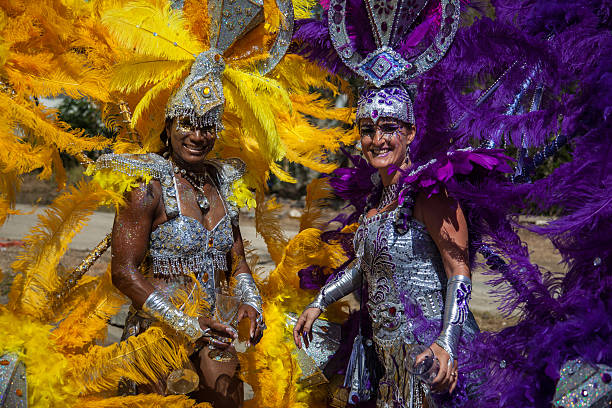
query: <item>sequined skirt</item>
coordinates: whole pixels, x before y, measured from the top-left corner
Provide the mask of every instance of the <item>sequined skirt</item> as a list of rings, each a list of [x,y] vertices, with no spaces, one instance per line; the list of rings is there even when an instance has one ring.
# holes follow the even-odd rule
[[[404,360],[411,346],[398,339],[389,345],[377,344],[376,348],[380,363],[383,364],[385,373],[379,383],[379,387],[377,399],[377,408],[436,408],[435,404],[428,395],[423,385],[406,370]]]

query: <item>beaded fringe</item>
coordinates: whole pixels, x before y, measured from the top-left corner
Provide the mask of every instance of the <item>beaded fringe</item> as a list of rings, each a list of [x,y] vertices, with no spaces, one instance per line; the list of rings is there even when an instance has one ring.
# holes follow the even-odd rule
[[[212,260],[212,264],[216,270],[227,270],[227,263],[225,254],[216,251],[215,254],[198,254],[188,258],[174,257],[154,257],[152,260],[154,276],[167,278],[170,277],[175,277],[192,273],[197,275],[207,263],[207,258]]]
[[[111,169],[122,173],[134,178],[141,175],[143,170],[150,173],[153,178],[160,179],[168,173],[167,169],[161,168],[161,166],[157,164],[146,165],[140,160],[131,160],[128,158],[115,154],[104,154],[96,161],[95,166],[97,171],[105,169]]]

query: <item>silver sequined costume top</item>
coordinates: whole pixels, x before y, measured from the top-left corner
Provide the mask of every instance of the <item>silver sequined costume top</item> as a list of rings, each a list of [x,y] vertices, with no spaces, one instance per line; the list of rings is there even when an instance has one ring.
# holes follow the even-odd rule
[[[401,236],[395,229],[394,224],[398,209],[381,213],[369,218],[361,217],[359,227],[355,233],[354,244],[356,252],[356,262],[335,277],[334,281],[350,278],[352,285],[347,291],[358,289],[364,278],[368,288],[368,300],[367,305],[372,325],[373,340],[381,363],[386,373],[380,382],[377,400],[377,407],[422,407],[423,397],[416,381],[409,375],[404,367],[404,358],[411,344],[419,343],[430,345],[441,330],[441,323],[444,311],[445,291],[447,279],[439,251],[423,224],[412,218],[408,223],[408,231]],[[470,311],[463,328],[462,338],[472,338],[479,330],[476,322]],[[435,327],[435,333],[426,333],[416,328],[422,326],[423,317]],[[417,305],[423,316],[414,318],[405,309],[407,304]],[[433,401],[429,401],[429,406],[435,406]]]
[[[100,157],[96,163],[96,169],[110,168],[132,176],[144,171],[160,182],[162,190],[162,198],[168,219],[151,232],[149,243],[149,251],[152,267],[145,275],[155,287],[170,296],[177,288],[190,281],[189,275],[193,273],[207,293],[210,306],[214,308],[215,270],[227,270],[227,255],[233,244],[232,223],[238,224],[238,209],[227,199],[231,194],[232,183],[244,174],[244,164],[237,159],[206,161],[216,169],[217,183],[219,191],[226,213],[210,231],[197,220],[182,214],[180,200],[177,194],[177,183],[171,163],[158,155],[150,153],[141,155],[129,155],[107,154]]]

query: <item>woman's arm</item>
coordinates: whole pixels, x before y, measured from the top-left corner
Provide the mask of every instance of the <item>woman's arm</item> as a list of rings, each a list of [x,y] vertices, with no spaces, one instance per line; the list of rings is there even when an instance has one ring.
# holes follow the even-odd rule
[[[468,311],[467,304],[471,291],[468,245],[468,228],[465,216],[458,202],[444,193],[428,197],[420,193],[415,206],[415,217],[425,225],[440,253],[448,281],[446,291],[445,307],[442,324],[442,330],[437,340],[431,347],[440,362],[440,371],[434,381],[434,385],[439,391],[454,390],[457,380],[457,349],[464,321]]]
[[[355,259],[349,266],[341,271],[329,282],[322,287],[314,301],[309,304],[299,317],[293,331],[294,341],[297,347],[301,349],[303,337],[306,348],[309,344],[309,340],[312,340],[311,328],[313,323],[328,306],[361,287],[361,281],[362,277],[358,259]]]
[[[440,193],[427,198],[424,193],[418,196],[415,205],[414,217],[426,226],[427,230],[440,252],[447,278],[457,275],[464,275],[470,278],[468,246],[468,230],[466,218],[458,202],[450,197],[445,193]]]
[[[112,256],[111,271],[113,284],[123,293],[131,299],[133,304],[136,308],[141,309],[146,300],[155,289],[138,270],[145,256],[153,223],[160,200],[161,192],[155,190],[153,182],[134,189],[127,194],[126,198],[127,204],[119,209],[114,220],[112,239]]]
[[[242,303],[238,313],[238,322],[248,316],[250,323],[250,343],[254,344],[258,343],[262,336],[265,325],[263,318],[262,300],[245,257],[244,245],[240,230],[238,226],[233,226],[234,243],[230,252],[232,259],[233,276],[236,280],[236,294],[241,297]]]

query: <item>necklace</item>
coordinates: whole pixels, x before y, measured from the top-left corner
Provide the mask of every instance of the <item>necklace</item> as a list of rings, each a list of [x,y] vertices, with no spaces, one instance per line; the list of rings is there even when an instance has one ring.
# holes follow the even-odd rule
[[[397,199],[398,193],[399,188],[397,183],[383,187],[381,198],[377,207],[379,211],[383,209]]]
[[[196,193],[196,200],[198,205],[202,212],[207,212],[210,208],[210,204],[207,198],[204,193],[203,186],[206,182],[208,176],[208,172],[206,172],[202,175],[189,171],[180,168],[172,162],[173,168],[175,174],[179,174],[195,189]]]

